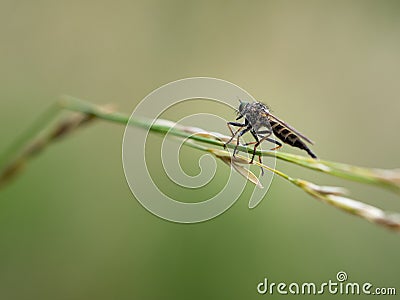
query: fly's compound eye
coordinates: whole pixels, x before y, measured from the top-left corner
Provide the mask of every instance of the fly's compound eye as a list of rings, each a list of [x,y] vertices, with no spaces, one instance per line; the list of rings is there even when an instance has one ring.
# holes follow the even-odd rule
[[[241,113],[245,108],[247,104],[247,102],[244,102],[240,101],[239,109],[239,113]]]

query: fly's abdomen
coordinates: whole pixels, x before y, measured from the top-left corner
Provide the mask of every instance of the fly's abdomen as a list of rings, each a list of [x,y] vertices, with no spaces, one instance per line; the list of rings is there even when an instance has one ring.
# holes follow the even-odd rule
[[[270,120],[270,124],[273,131],[274,135],[278,138],[283,142],[290,145],[291,146],[299,148],[306,151],[312,158],[317,158],[316,156],[298,136],[290,130],[284,126],[279,123],[272,120]]]

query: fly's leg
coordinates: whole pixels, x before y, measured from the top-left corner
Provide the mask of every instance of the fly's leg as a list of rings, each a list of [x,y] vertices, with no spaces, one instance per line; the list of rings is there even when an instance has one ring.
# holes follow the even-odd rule
[[[252,158],[250,164],[252,164],[254,160],[255,155],[257,147],[265,140],[267,140],[272,133],[269,130],[267,134],[260,139],[258,139],[257,133],[253,131],[251,132],[253,136],[257,141],[254,146]],[[259,160],[261,164],[262,162],[261,155],[259,155]]]
[[[245,120],[245,123],[231,122],[227,122],[227,124],[228,128],[232,135],[232,136],[229,141],[226,142],[223,147],[226,149],[228,143],[229,144],[231,142],[242,128],[248,126],[248,122],[249,121]],[[231,126],[240,127],[234,132]]]
[[[251,133],[253,137],[254,137],[256,141],[254,142],[246,143],[245,145],[247,146],[248,145],[260,143],[259,139],[255,131],[253,130],[251,130]],[[265,175],[264,174],[264,171],[262,167],[260,167],[261,169],[261,176]],[[253,163],[255,152],[255,150],[254,150],[252,158],[251,163]],[[261,165],[262,163],[261,154],[260,156],[259,154],[259,161]]]
[[[247,124],[244,124],[236,122],[228,122],[227,124],[228,128],[230,131],[232,135],[230,139],[224,144],[224,148],[226,148],[228,143],[232,142],[232,141],[238,133],[243,127],[247,126]],[[234,132],[231,126],[240,127]]]
[[[260,144],[268,138],[268,136],[265,136],[259,140],[254,146],[253,150],[253,154],[250,164],[252,164],[254,160],[256,149]],[[259,159],[261,162],[261,155],[259,155]]]
[[[270,130],[257,131],[251,130],[252,135],[256,141],[254,142],[250,142],[245,144],[246,146],[249,145],[255,144],[253,151],[253,155],[250,164],[252,164],[254,160],[256,148],[265,140],[266,140],[275,144],[278,145],[278,146],[271,150],[279,149],[277,148],[283,147],[281,143],[269,137],[272,133]],[[262,164],[262,155],[258,155],[260,164]],[[261,175],[264,175],[264,171],[262,167],[261,168]],[[265,136],[261,136],[261,134],[266,134]],[[258,138],[261,137],[261,140]]]
[[[282,143],[271,138],[267,138],[266,140],[277,145],[277,146],[269,150],[275,151],[274,150],[280,149],[282,147]],[[265,131],[259,131],[255,133],[258,134],[268,134],[268,136],[271,135],[271,131],[267,130],[263,130]]]
[[[268,137],[273,133],[271,131],[267,130],[255,132],[254,130],[251,130],[251,133],[256,141],[256,142],[247,143],[246,145],[255,144],[252,157],[250,164],[252,164],[254,160],[256,149],[264,140],[266,140],[282,146],[279,142],[274,140]],[[262,164],[262,158],[260,154],[259,157],[259,163]],[[257,134],[267,134],[264,136],[260,136],[261,138],[260,140],[259,137]],[[262,167],[261,168],[261,175],[264,175],[264,171]]]
[[[250,130],[251,130],[252,126],[251,128],[251,125],[248,125],[246,128],[241,131],[237,137],[237,140],[236,145],[234,149],[233,155],[234,157],[237,151],[237,149],[239,145],[240,141],[239,142],[240,137]]]
[[[279,149],[283,146],[282,145],[281,143],[274,140],[272,140],[276,142],[277,146],[271,149],[271,151],[274,151]],[[266,140],[271,141],[269,139]]]

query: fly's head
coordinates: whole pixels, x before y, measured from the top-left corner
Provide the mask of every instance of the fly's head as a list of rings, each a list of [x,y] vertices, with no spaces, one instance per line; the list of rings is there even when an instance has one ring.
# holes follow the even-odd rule
[[[242,116],[244,116],[245,115],[249,105],[250,105],[250,103],[243,101],[239,99],[240,105],[239,103],[238,114]]]

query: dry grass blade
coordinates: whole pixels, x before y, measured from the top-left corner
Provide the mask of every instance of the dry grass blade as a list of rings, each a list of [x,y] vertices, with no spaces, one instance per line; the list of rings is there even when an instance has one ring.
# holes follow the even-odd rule
[[[329,191],[333,187],[321,187],[303,180],[298,180],[298,186],[317,199],[322,201],[348,213],[358,216],[371,222],[385,227],[392,230],[399,231],[400,229],[400,214],[386,212],[379,208],[344,196],[335,192]]]
[[[70,134],[78,128],[83,126],[96,118],[93,115],[81,114],[78,115],[74,115],[62,120],[55,125],[50,131],[43,135],[35,138],[29,142],[27,146],[6,165],[0,172],[0,187],[15,177],[24,167],[26,163],[29,159],[43,151],[47,146],[53,142],[58,140]]]
[[[233,167],[235,171],[236,171],[245,178],[260,188],[264,188],[263,187],[258,177],[247,168],[244,167],[243,164],[248,164],[248,161],[242,159],[242,158],[230,156],[229,152],[218,150],[212,149],[212,153],[221,160],[228,165]]]

